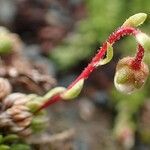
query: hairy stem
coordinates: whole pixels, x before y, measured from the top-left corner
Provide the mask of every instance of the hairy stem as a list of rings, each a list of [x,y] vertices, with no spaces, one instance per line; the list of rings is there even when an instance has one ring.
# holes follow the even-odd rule
[[[107,50],[107,42],[111,44],[112,45],[122,37],[126,35],[131,35],[135,36],[139,31],[137,29],[130,27],[122,27],[124,28],[120,28],[117,30],[111,35],[110,35],[108,39],[102,46],[98,51],[98,52],[89,64],[83,71],[79,76],[68,88],[70,88],[81,79],[87,79],[89,76],[93,71],[96,67],[96,66],[99,62],[104,56]]]
[[[84,80],[88,78],[89,76],[93,71],[93,70],[97,68],[97,65],[99,62],[104,56],[107,50],[107,43],[111,44],[112,45],[122,37],[127,35],[131,35],[136,36],[136,34],[140,32],[140,31],[135,28],[131,27],[121,27],[112,34],[109,37],[107,41],[103,43],[102,47],[98,50],[98,52],[92,60],[88,65],[76,79],[70,84],[65,92],[74,86],[79,80],[84,79]],[[132,66],[136,69],[139,68],[140,64],[144,54],[144,50],[142,46],[140,45],[138,45],[138,49],[137,54],[135,57],[135,61],[134,61]],[[58,93],[60,94],[55,95],[52,97],[39,108],[38,111],[45,108],[58,101],[62,99],[61,94],[63,93]]]
[[[132,67],[135,71],[136,70],[140,69],[141,65],[141,62],[143,58],[144,54],[144,48],[139,44],[138,43],[138,48],[134,61],[132,63]]]

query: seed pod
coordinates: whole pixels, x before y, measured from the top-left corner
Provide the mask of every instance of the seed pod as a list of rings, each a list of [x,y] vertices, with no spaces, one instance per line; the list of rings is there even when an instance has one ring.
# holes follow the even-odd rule
[[[129,94],[141,88],[144,84],[148,76],[149,72],[148,66],[143,62],[141,62],[141,65],[139,69],[135,70],[132,67],[132,63],[134,59],[133,57],[126,57],[122,59],[118,62],[116,69],[116,73],[114,79],[114,83],[117,89],[122,92],[125,93]]]

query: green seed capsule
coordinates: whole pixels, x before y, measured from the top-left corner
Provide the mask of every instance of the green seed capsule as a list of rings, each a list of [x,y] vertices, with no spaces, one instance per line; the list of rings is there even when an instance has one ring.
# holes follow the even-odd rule
[[[147,79],[149,72],[148,66],[143,62],[141,62],[141,66],[138,70],[134,70],[131,65],[134,59],[133,57],[126,57],[122,59],[118,62],[116,69],[116,71],[114,79],[114,83],[116,88],[121,92],[126,93],[124,94],[129,94],[134,92],[142,87],[145,83]]]

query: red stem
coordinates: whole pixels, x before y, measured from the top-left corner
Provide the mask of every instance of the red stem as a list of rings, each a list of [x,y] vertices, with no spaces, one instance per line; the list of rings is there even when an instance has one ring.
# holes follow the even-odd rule
[[[136,70],[140,69],[141,65],[141,62],[143,58],[144,54],[144,48],[139,44],[138,43],[138,48],[134,61],[132,63],[132,67],[135,71]]]
[[[58,94],[53,96],[48,100],[41,106],[37,109],[38,110],[34,112],[36,113],[45,108],[53,104],[54,103],[55,103],[60,100],[61,100],[60,94]]]
[[[108,39],[102,46],[98,51],[98,52],[92,60],[79,76],[77,77],[75,81],[70,84],[67,89],[69,89],[75,85],[80,79],[84,79],[84,80],[88,78],[89,76],[93,71],[96,67],[96,66],[99,62],[104,56],[107,50],[107,42],[111,44],[112,45],[122,37],[126,35],[132,35],[134,36],[140,31],[132,27],[122,27],[117,30],[111,35],[110,35]],[[38,111],[45,108],[58,101],[61,100],[61,94],[62,93],[58,94],[49,99],[49,100],[40,107]],[[141,45],[139,45],[139,49],[137,54],[135,58],[135,65],[132,66],[137,67],[140,63],[143,57],[143,50],[144,50]]]
[[[83,71],[79,76],[68,88],[70,88],[75,84],[81,79],[87,79],[92,72],[96,67],[96,64],[102,59],[105,54],[107,50],[107,42],[113,45],[116,41],[117,41],[122,37],[126,35],[130,35],[131,34],[135,36],[139,31],[134,28],[130,27],[122,27],[124,28],[120,28],[113,33],[113,34],[109,36],[108,41],[106,41],[98,51],[98,52],[89,64]]]

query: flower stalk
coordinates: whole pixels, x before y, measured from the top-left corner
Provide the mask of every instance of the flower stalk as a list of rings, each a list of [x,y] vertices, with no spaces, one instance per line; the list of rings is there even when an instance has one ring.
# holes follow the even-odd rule
[[[142,60],[144,56],[144,49],[139,43],[138,48],[138,50],[135,57],[134,61],[132,63],[132,68],[136,70],[140,69]]]
[[[82,72],[66,89],[67,90],[57,93],[55,93],[37,110],[37,112],[42,109],[43,109],[60,100],[63,99],[68,100],[66,99],[71,99],[77,97],[81,90],[83,86],[84,82],[90,75],[99,65],[103,65],[109,62],[112,58],[113,53],[110,55],[108,55],[108,58],[104,58],[104,57],[108,50],[114,51],[113,50],[112,46],[122,37],[130,35],[134,36],[138,43],[137,52],[131,63],[129,67],[132,70],[136,70],[136,71],[140,70],[142,65],[141,65],[144,54],[144,49],[148,49],[150,44],[150,40],[148,36],[144,33],[143,33],[138,29],[136,27],[142,24],[145,20],[147,16],[147,15],[143,13],[139,13],[139,14],[134,15],[127,19],[124,24],[113,33],[109,36],[108,40],[102,44],[102,46],[98,51],[98,52],[92,60],[88,65]],[[72,94],[65,94],[69,92]],[[104,61],[106,59],[109,61]],[[101,63],[101,62],[105,62],[106,63]],[[82,80],[82,84],[81,82]]]

